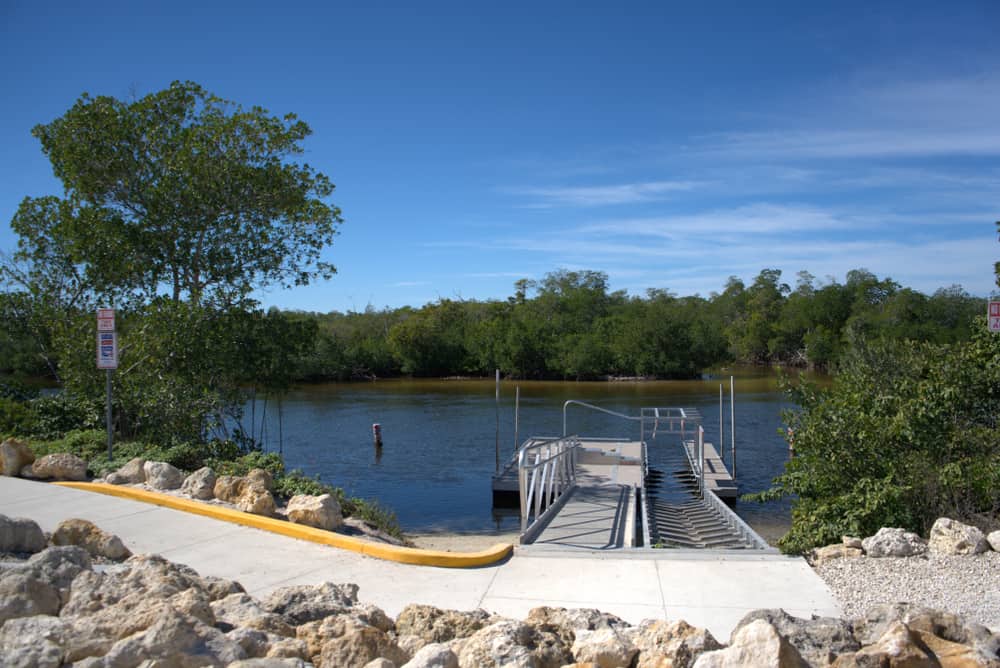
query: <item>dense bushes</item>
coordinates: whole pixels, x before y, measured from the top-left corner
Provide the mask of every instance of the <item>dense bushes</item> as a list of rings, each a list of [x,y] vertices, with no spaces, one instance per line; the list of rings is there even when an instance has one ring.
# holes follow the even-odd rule
[[[870,535],[883,526],[899,526],[925,534],[936,518],[944,515],[986,525],[995,521],[1000,501],[1000,336],[987,332],[983,318],[969,341],[947,345],[901,342],[858,345],[842,361],[832,387],[823,391],[804,383],[790,390],[791,398],[801,409],[786,414],[796,454],[768,492],[753,497],[763,499],[794,494],[792,530],[779,542],[783,550],[795,552],[838,540],[843,534]]]

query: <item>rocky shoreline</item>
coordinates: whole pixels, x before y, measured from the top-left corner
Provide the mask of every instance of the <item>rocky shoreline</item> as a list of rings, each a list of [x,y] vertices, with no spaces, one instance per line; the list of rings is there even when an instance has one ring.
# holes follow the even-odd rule
[[[269,666],[325,666],[372,668],[455,668],[506,666],[533,668],[634,666],[638,668],[740,666],[1000,666],[1000,637],[974,621],[952,613],[908,603],[882,604],[846,618],[796,619],[779,610],[757,610],[745,616],[726,640],[681,621],[648,620],[633,626],[615,616],[590,609],[535,608],[521,621],[478,611],[453,611],[412,603],[393,620],[377,607],[361,603],[357,586],[349,583],[283,587],[258,600],[248,595],[238,582],[200,575],[192,569],[154,555],[129,555],[118,538],[83,520],[66,520],[49,537],[32,521],[0,517],[0,552],[19,555],[20,561],[0,564],[0,655],[4,666]],[[883,561],[914,563],[911,558],[891,557]],[[861,559],[840,559],[827,563],[862,563]]]

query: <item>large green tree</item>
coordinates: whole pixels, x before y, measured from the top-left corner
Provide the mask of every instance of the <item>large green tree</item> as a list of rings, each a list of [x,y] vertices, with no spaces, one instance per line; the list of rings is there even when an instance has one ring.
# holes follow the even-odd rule
[[[331,242],[341,219],[339,209],[326,201],[335,187],[324,174],[291,159],[302,153],[301,143],[311,132],[308,125],[291,114],[276,118],[260,107],[245,108],[217,97],[192,82],[175,82],[166,89],[132,101],[84,94],[64,116],[32,129],[65,189],[65,197],[25,198],[11,225],[20,236],[18,256],[36,261],[43,260],[54,242],[95,290],[122,299],[126,297],[146,301],[165,291],[173,300],[231,305],[246,301],[257,287],[305,284],[317,276],[327,277],[335,270],[320,254]]]

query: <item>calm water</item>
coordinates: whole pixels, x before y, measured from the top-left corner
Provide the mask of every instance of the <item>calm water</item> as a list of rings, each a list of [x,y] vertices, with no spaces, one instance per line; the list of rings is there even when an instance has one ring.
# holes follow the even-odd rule
[[[405,531],[475,531],[517,528],[514,514],[495,514],[491,507],[491,476],[495,469],[497,416],[492,380],[391,380],[372,383],[337,383],[303,386],[291,392],[283,401],[280,446],[287,465],[343,488],[349,495],[376,499],[395,511]],[[562,403],[575,398],[634,416],[641,407],[686,406],[701,409],[708,442],[719,443],[719,377],[708,376],[706,380],[596,383],[504,381],[501,387],[499,444],[503,464],[514,450],[514,385],[520,386],[520,441],[529,436],[557,436],[562,432]],[[788,407],[777,387],[777,377],[771,373],[743,374],[736,379],[736,427],[737,473],[741,492],[762,490],[780,472],[787,457],[787,446],[779,435],[781,409]],[[592,436],[639,436],[638,425],[576,407],[569,408],[569,432]],[[740,502],[736,511],[767,536],[779,535],[788,520],[788,503],[748,504]],[[255,416],[258,434],[264,423],[268,450],[279,450],[279,426],[274,401],[266,409],[257,401]],[[372,423],[382,425],[384,446],[378,458],[372,443]],[[726,458],[729,463],[728,385],[726,389]],[[650,461],[655,466],[657,452],[651,448]],[[244,423],[250,424],[251,405]]]

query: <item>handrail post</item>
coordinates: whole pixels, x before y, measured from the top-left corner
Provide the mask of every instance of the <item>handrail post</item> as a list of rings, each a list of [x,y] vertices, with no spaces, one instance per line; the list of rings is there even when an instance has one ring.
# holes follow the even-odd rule
[[[704,498],[705,492],[705,460],[704,437],[704,429],[699,425],[698,431],[699,473],[700,478],[699,483],[702,498]]]

